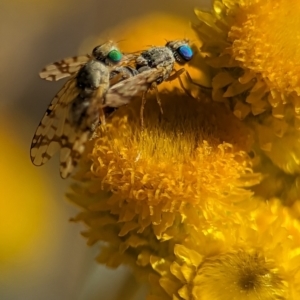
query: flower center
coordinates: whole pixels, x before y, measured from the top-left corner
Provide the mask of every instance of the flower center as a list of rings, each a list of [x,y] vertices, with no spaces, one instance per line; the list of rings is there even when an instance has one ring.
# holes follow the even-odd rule
[[[100,128],[98,133],[100,137],[96,140],[92,159],[92,171],[95,176],[101,178],[105,188],[120,196],[128,202],[145,200],[147,204],[171,206],[173,210],[184,202],[191,203],[204,203],[204,199],[209,196],[218,199],[228,199],[228,194],[232,194],[235,189],[238,195],[243,184],[243,177],[251,173],[245,152],[239,150],[249,150],[251,142],[249,133],[239,120],[232,117],[232,113],[222,104],[212,102],[206,103],[200,103],[196,100],[177,93],[169,93],[167,98],[161,93],[163,111],[162,115],[154,98],[148,100],[144,113],[144,131],[140,133],[140,102],[135,102],[128,106],[118,110],[105,128]],[[250,186],[254,177],[245,179],[245,185]],[[243,194],[248,197],[248,191]]]
[[[257,252],[254,250],[249,250],[245,251],[241,250],[223,254],[205,260],[200,268],[196,277],[197,284],[194,293],[197,293],[198,298],[205,299],[225,300],[238,299],[257,299],[257,294],[262,299],[268,300],[281,299],[287,299],[287,288],[276,267],[272,262],[268,262],[261,252]]]

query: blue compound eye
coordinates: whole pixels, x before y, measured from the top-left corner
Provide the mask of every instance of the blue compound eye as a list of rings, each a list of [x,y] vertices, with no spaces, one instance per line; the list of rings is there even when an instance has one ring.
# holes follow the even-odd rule
[[[185,61],[190,61],[193,56],[193,52],[191,48],[187,45],[184,45],[182,46],[177,49],[178,53]]]
[[[111,61],[116,63],[120,61],[122,57],[122,53],[120,51],[116,50],[113,50],[109,52],[108,57]]]

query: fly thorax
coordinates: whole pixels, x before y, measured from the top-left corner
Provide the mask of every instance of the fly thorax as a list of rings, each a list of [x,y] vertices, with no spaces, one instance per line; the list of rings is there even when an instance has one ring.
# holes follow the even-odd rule
[[[77,87],[82,90],[90,90],[96,89],[102,84],[109,84],[109,73],[108,69],[104,64],[100,62],[95,60],[90,60],[92,61],[87,62],[79,71],[76,78],[77,82]]]
[[[166,67],[174,64],[175,61],[173,55],[172,51],[169,48],[165,47],[153,47],[145,51],[138,57],[136,61],[137,67],[138,70],[143,67],[147,66],[150,68],[162,67]]]
[[[157,49],[153,55],[156,67],[160,67],[169,68],[173,69],[173,64],[174,66],[175,60],[172,52],[169,48],[165,47],[157,47]]]

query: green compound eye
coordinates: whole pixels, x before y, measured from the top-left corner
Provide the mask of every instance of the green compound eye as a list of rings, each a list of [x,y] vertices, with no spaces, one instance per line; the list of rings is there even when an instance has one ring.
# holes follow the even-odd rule
[[[108,58],[113,62],[118,62],[120,61],[122,57],[122,53],[120,51],[116,50],[113,50],[108,53]]]

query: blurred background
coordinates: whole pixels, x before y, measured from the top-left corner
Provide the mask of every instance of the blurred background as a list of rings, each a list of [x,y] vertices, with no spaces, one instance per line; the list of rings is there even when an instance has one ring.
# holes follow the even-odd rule
[[[38,73],[45,65],[69,56],[88,53],[97,45],[107,39],[122,40],[119,48],[129,51],[141,50],[151,44],[164,45],[166,39],[190,37],[191,33],[189,22],[196,21],[193,11],[194,7],[210,7],[210,0],[153,0],[149,1],[133,0],[89,0],[83,1],[59,0],[26,0],[2,0],[0,6],[0,59],[1,63],[0,74],[1,99],[0,104],[0,180],[0,300],[26,300],[45,299],[68,300],[125,299],[122,295],[125,289],[134,288],[134,280],[127,269],[110,270],[97,264],[94,260],[100,245],[88,249],[79,232],[84,228],[79,224],[69,223],[69,219],[77,214],[78,209],[66,201],[65,195],[71,180],[62,180],[59,175],[58,161],[56,157],[40,168],[34,167],[29,159],[29,149],[32,137],[40,120],[53,97],[62,86],[63,82],[47,82],[39,79]],[[141,288],[130,299],[144,299],[145,289]]]

